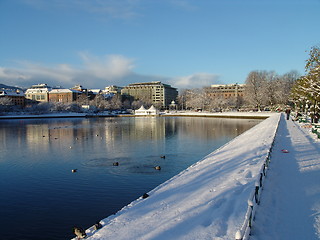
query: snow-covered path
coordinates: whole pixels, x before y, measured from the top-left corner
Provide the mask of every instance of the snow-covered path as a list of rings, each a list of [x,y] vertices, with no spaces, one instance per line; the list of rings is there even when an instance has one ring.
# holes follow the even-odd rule
[[[248,200],[255,188],[255,183],[260,175],[260,170],[268,155],[279,121],[279,114],[275,114],[238,137],[179,174],[148,193],[150,195],[147,199],[140,198],[134,201],[116,214],[108,217],[101,221],[103,228],[97,231],[92,228],[86,230],[89,240],[115,239],[120,240],[139,239],[143,240],[184,239],[204,239],[227,240],[235,238],[235,233],[242,227],[248,207]]]
[[[282,116],[279,128],[275,141],[274,150],[272,154],[270,168],[264,185],[264,189],[261,196],[261,201],[257,211],[253,225],[251,239],[256,240],[281,240],[285,239],[296,240],[308,239],[306,240],[320,239],[320,153],[319,142],[315,142],[307,131],[294,122],[285,120]],[[288,153],[283,153],[282,149],[288,150]]]

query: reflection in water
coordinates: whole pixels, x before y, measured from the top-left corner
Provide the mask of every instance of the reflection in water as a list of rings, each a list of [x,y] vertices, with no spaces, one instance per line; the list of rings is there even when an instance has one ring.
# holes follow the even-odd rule
[[[115,118],[12,120],[0,120],[0,190],[0,211],[1,239],[24,239],[28,240],[47,239],[67,239],[72,237],[71,229],[73,225],[79,225],[86,229],[99,220],[116,212],[124,206],[194,163],[243,132],[260,122],[255,120],[177,117],[166,118],[162,117],[151,118]],[[19,231],[12,231],[12,226],[19,226]],[[153,169],[157,165],[161,166],[161,170]],[[78,169],[77,173],[72,173],[70,169]],[[114,166],[113,162],[118,162],[119,166]]]
[[[7,145],[7,141],[11,141],[10,136],[15,135],[16,143],[18,148],[25,147],[30,149],[47,150],[51,145],[58,144],[62,147],[65,146],[69,147],[78,144],[81,146],[88,143],[89,137],[92,147],[102,142],[110,149],[118,147],[119,141],[122,144],[131,141],[158,141],[178,135],[180,139],[186,136],[192,136],[192,138],[207,139],[218,139],[222,136],[227,137],[233,137],[238,135],[259,122],[259,120],[224,119],[196,118],[187,117],[185,118],[128,118],[120,119],[116,118],[102,119],[84,119],[65,121],[62,122],[50,120],[41,120],[50,122],[43,122],[39,120],[35,122],[27,123],[33,120],[19,120],[19,122],[7,122],[0,127],[1,146],[4,150]],[[14,126],[18,123],[18,127]],[[28,144],[23,146],[20,144]]]

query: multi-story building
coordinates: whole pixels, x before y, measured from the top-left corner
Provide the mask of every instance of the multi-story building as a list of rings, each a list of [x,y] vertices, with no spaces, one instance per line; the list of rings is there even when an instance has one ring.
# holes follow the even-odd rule
[[[80,91],[71,89],[54,89],[49,92],[49,101],[52,102],[71,103],[77,101],[78,97],[84,93]]]
[[[115,86],[116,85],[111,85],[107,87],[105,87],[105,90],[103,92],[106,94],[110,93],[117,94],[121,94],[121,89],[122,91],[123,87]]]
[[[83,87],[83,86],[79,84],[77,85],[76,85],[72,88],[71,89],[83,92],[87,92],[88,90],[84,88]]]
[[[215,98],[222,98],[226,99],[235,98],[240,98],[242,99],[244,95],[244,90],[245,84],[239,84],[235,83],[237,84],[228,84],[222,85],[224,84],[218,85],[212,85],[209,87],[205,88],[206,95],[210,98],[214,99]]]
[[[5,97],[11,100],[12,104],[16,105],[25,106],[25,96],[23,92],[17,90],[17,91],[4,90],[0,90],[0,98]]]
[[[40,102],[48,102],[49,100],[49,92],[53,89],[50,87],[46,85],[48,84],[39,84],[37,85],[31,85],[33,86],[26,90],[25,94],[25,98],[33,101]]]
[[[133,97],[135,100],[139,100],[157,105],[163,107],[168,107],[172,101],[176,101],[177,95],[178,97],[178,92],[176,88],[171,87],[170,85],[161,83],[162,82],[158,81],[154,82],[138,83],[130,84],[121,90],[121,94]]]
[[[93,100],[95,98],[96,94],[97,93],[95,93],[91,90],[89,90],[85,88],[82,87],[84,86],[77,84],[79,85],[75,85],[72,89],[71,87],[71,90],[75,90],[79,91],[83,93],[88,97],[85,97],[89,100]],[[98,91],[100,92],[100,88]]]

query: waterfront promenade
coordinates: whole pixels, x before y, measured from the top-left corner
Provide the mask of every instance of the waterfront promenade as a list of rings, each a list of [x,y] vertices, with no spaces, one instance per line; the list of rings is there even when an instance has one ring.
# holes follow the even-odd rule
[[[320,239],[320,141],[315,133],[311,133],[310,124],[306,123],[299,124],[290,120],[286,121],[282,119],[280,123],[278,132],[276,136],[272,160],[268,174],[261,197],[261,202],[257,211],[252,231],[252,235],[250,239],[257,240],[281,240],[286,239],[295,240],[309,239],[307,240]],[[283,149],[288,150],[283,153]]]

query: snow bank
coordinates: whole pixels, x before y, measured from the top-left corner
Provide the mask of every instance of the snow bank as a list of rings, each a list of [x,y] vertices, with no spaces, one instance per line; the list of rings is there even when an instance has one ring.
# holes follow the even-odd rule
[[[269,118],[231,141],[193,165],[148,193],[149,197],[137,199],[114,215],[108,217],[100,221],[103,227],[95,231],[93,226],[86,231],[89,240],[114,239],[151,239],[155,240],[172,239],[235,239],[236,232],[241,229],[247,220],[246,215],[248,207],[248,201],[255,189],[255,183],[260,177],[260,172],[272,145],[281,114],[275,114]]]
[[[267,118],[275,114],[277,113],[269,111],[259,112],[238,112],[234,111],[226,112],[214,112],[216,113],[203,111],[204,112],[184,111],[172,111],[165,113],[161,113],[162,115],[169,116],[190,116],[209,117],[228,118],[260,118],[262,119]]]

